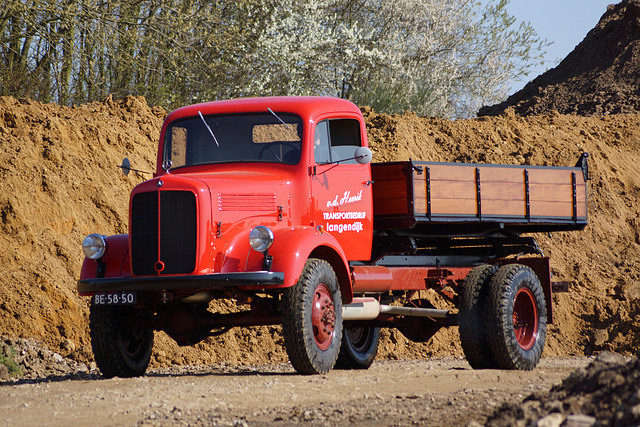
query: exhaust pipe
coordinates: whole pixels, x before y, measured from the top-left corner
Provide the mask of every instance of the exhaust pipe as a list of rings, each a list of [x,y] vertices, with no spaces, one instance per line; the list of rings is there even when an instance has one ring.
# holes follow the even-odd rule
[[[401,307],[385,305],[381,305],[376,299],[369,297],[364,297],[360,298],[354,298],[352,303],[343,305],[342,312],[343,321],[366,320],[374,320],[381,314],[399,315],[419,317],[446,318],[449,314],[448,310],[426,308],[408,307]]]
[[[381,305],[375,298],[353,298],[353,302],[342,306],[342,316],[343,320],[372,320],[377,318],[381,311]]]
[[[436,309],[429,308],[407,307],[403,307],[384,305],[380,305],[381,313],[388,314],[409,316],[418,317],[445,318],[448,316],[449,312],[448,310]]]

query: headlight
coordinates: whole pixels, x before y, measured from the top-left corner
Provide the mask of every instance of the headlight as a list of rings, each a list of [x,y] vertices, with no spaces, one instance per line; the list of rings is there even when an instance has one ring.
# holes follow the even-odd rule
[[[250,246],[255,250],[259,252],[263,252],[266,250],[272,245],[274,238],[273,232],[268,228],[264,226],[257,226],[251,230],[249,237]]]
[[[90,259],[95,260],[101,258],[104,254],[106,250],[106,242],[104,236],[97,234],[90,234],[84,238],[82,245],[85,256]]]

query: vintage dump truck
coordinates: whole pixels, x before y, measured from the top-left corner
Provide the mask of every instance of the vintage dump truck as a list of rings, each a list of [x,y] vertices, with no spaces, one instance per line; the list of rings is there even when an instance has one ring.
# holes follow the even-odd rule
[[[149,364],[155,330],[164,331],[180,345],[192,345],[234,327],[281,324],[286,350],[295,371],[304,374],[326,373],[333,368],[367,369],[376,357],[381,327],[396,328],[412,341],[427,342],[440,328],[458,325],[464,353],[473,368],[534,369],[543,353],[547,324],[553,322],[551,266],[533,237],[525,233],[583,229],[587,223],[587,153],[583,153],[575,167],[545,167],[408,161],[372,164],[363,117],[359,109],[347,100],[321,97],[273,97],[210,102],[181,108],[168,115],[162,127],[154,177],[136,186],[130,197],[129,235],[91,234],[82,242],[85,258],[77,287],[80,295],[91,296],[90,333],[96,363],[105,376],[142,376]],[[216,299],[234,299],[242,310],[230,313],[214,312]],[[439,296],[437,309],[431,296]]]

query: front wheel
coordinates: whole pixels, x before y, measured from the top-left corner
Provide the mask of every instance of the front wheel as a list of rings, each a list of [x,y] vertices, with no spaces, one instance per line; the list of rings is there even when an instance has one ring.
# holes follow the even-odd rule
[[[487,339],[495,361],[502,369],[511,369],[530,370],[536,367],[542,355],[545,343],[546,333],[546,303],[544,294],[538,278],[530,268],[519,264],[509,264],[499,268],[489,283],[489,296],[486,306],[485,318],[487,325]]]
[[[96,363],[105,378],[116,377],[134,377],[143,375],[149,365],[153,344],[153,333],[151,329],[139,326],[135,320],[135,313],[132,309],[121,307],[98,306],[92,305],[90,309],[90,329],[91,343]]]
[[[380,332],[380,327],[364,326],[354,326],[352,327],[345,325],[343,332],[342,343],[341,348],[336,367],[342,369],[368,369],[373,362],[377,354],[379,344]]]
[[[308,259],[298,282],[292,287],[286,290],[284,296],[283,331],[286,350],[294,369],[301,374],[323,374],[331,370],[335,364],[340,350],[342,335],[342,313],[341,296],[336,275],[333,269],[326,261],[317,259]]]

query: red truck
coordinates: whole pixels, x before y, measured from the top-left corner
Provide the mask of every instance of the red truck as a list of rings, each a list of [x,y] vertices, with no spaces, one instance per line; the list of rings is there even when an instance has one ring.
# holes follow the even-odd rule
[[[553,321],[551,297],[554,290],[548,261],[533,237],[525,233],[583,229],[587,223],[587,153],[582,154],[576,167],[521,166],[408,161],[372,164],[363,115],[354,104],[340,99],[321,97],[273,97],[212,102],[184,107],[169,114],[162,126],[155,174],[133,190],[130,199],[129,234],[108,236],[93,233],[83,240],[84,261],[77,287],[80,295],[91,296],[90,333],[95,360],[104,376],[143,376],[150,361],[154,330],[163,330],[180,345],[192,345],[234,327],[281,324],[287,353],[295,370],[302,374],[325,373],[334,368],[367,369],[376,356],[381,327],[394,327],[414,342],[426,342],[442,327],[458,325],[464,354],[473,368],[534,369],[543,353],[547,324]],[[211,301],[234,298],[243,312],[213,313]],[[437,308],[426,294],[434,289],[450,306]]]

